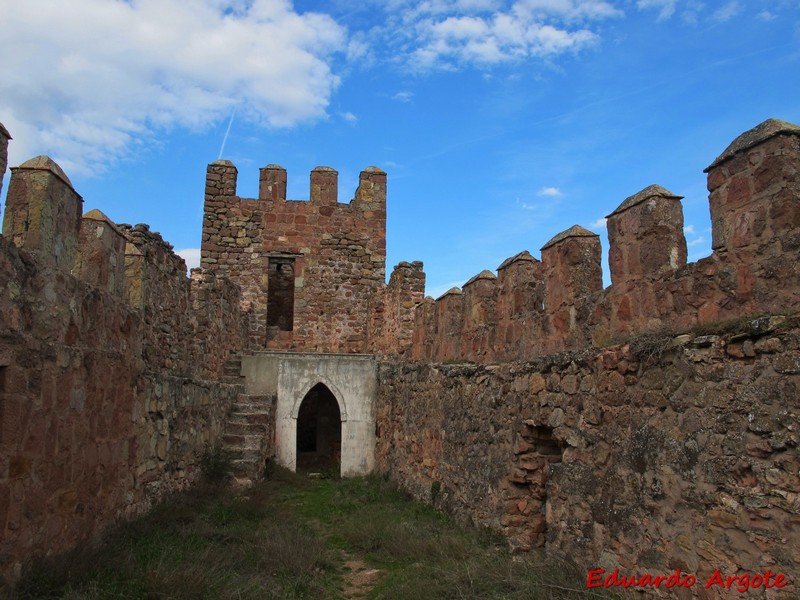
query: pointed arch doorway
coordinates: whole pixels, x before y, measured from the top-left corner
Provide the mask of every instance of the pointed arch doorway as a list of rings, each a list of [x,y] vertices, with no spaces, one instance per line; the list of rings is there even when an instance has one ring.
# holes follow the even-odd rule
[[[297,416],[296,445],[296,471],[301,472],[320,472],[327,471],[340,474],[341,464],[342,423],[339,405],[335,396],[327,386],[320,382],[313,386],[306,394],[301,402]]]

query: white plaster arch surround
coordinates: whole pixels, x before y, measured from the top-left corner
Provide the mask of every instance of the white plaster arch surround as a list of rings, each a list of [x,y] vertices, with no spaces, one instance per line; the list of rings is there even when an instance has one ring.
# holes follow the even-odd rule
[[[319,383],[324,384],[335,397],[339,406],[342,421],[341,476],[352,476],[368,474],[373,470],[375,463],[375,399],[377,387],[377,364],[372,355],[320,354],[276,352],[259,352],[242,358],[242,372],[248,394],[275,396],[275,453],[277,461],[291,470],[296,470],[297,419],[300,405],[308,392]]]
[[[303,401],[311,390],[318,384],[323,384],[332,393],[336,400],[340,413],[340,418],[343,423],[347,420],[347,409],[344,395],[340,392],[334,384],[324,377],[318,377],[316,382],[310,383],[295,399],[291,413],[294,419],[298,418],[300,407]]]

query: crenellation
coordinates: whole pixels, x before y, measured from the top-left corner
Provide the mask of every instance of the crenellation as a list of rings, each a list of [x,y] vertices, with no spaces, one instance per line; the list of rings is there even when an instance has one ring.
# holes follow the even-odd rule
[[[310,176],[310,202],[325,205],[335,205],[338,201],[338,172],[329,167],[320,166],[312,170]]]
[[[675,271],[686,264],[687,250],[683,229],[683,216],[680,202],[682,198],[657,185],[652,185],[628,198],[613,212],[606,217],[609,240],[609,264],[612,284],[630,280],[644,280],[669,277],[669,271]]]
[[[386,183],[387,177],[386,172],[376,167],[372,166],[361,171],[359,178],[359,185],[357,189],[351,205],[359,207],[366,213],[374,213],[371,215],[365,213],[365,218],[373,217],[378,218],[385,218],[386,200],[387,188]]]
[[[224,160],[218,160],[208,165],[207,170],[206,181],[205,198],[207,202],[236,196],[237,186],[238,171],[231,161]]]
[[[287,196],[287,174],[284,168],[276,164],[270,164],[260,170],[259,187],[259,193],[258,198],[261,200],[270,200],[274,202],[285,201]]]
[[[18,247],[35,254],[42,261],[53,267],[69,272],[73,267],[77,249],[83,201],[61,168],[48,156],[39,156],[25,162],[18,167],[11,167],[12,174],[7,197],[3,225],[3,235],[8,238]]]
[[[478,361],[484,356],[492,352],[495,344],[495,337],[497,329],[497,299],[499,290],[497,276],[489,270],[484,270],[467,281],[462,288],[463,299],[462,314],[463,327],[461,333],[461,344],[458,355],[470,361]]]
[[[9,488],[11,475],[15,490],[14,504],[0,502],[0,532],[5,550],[0,562],[0,582],[13,582],[21,566],[32,559],[68,551],[81,542],[95,538],[121,517],[136,516],[170,493],[187,487],[199,479],[200,457],[205,444],[221,438],[225,418],[242,386],[219,381],[230,354],[242,350],[246,321],[239,309],[240,291],[228,281],[207,275],[190,286],[183,261],[161,237],[144,225],[117,225],[96,209],[79,218],[82,202],[57,164],[43,157],[14,169],[9,188],[11,200],[5,227],[11,234],[0,237],[0,363],[1,463],[16,465],[12,473],[0,468],[0,490]],[[17,226],[22,216],[35,224],[33,232]]]
[[[544,302],[546,317],[546,334],[545,347],[550,350],[564,346],[568,347],[582,343],[586,339],[584,328],[587,324],[591,311],[591,296],[602,289],[602,276],[600,240],[598,235],[576,224],[569,229],[558,234],[542,247],[542,260],[545,282],[545,295]]]
[[[436,302],[431,296],[425,296],[421,304],[416,307],[414,317],[414,328],[412,334],[411,358],[414,360],[427,360],[432,359],[436,356],[434,353],[434,341],[436,338],[438,323],[436,317]]]
[[[544,303],[545,295],[543,264],[526,250],[502,262],[498,269],[498,281],[499,291],[497,303],[497,321],[498,331],[496,335],[498,356],[509,359],[522,358],[535,352],[543,334]]]
[[[387,286],[383,290],[383,298],[378,300],[371,314],[371,350],[383,354],[404,353],[411,347],[416,307],[422,302],[424,297],[425,275],[422,261],[407,262],[403,261],[394,267]]]
[[[464,296],[461,288],[453,287],[436,299],[435,304],[435,316],[437,325],[435,333],[433,351],[435,356],[440,357],[443,362],[451,361],[460,358],[460,345],[461,333],[464,325],[463,316]]]
[[[128,238],[107,216],[97,209],[93,209],[82,216],[76,259],[72,272],[76,277],[117,297],[122,297],[125,285],[125,255]]]
[[[201,251],[201,265],[233,280],[241,288],[243,298],[252,314],[249,338],[251,348],[365,352],[383,335],[376,328],[370,313],[384,302],[385,268],[385,172],[371,167],[362,172],[354,200],[349,204],[337,203],[338,173],[329,167],[318,167],[311,172],[311,201],[285,201],[286,171],[276,165],[269,165],[260,171],[259,200],[207,195]],[[283,291],[270,294],[270,284]],[[212,163],[208,170],[219,168]]]
[[[773,244],[780,244],[785,235],[794,233],[800,216],[796,199],[800,184],[798,160],[800,156],[800,127],[781,121],[769,120],[741,135],[707,168],[712,227],[712,246],[715,251],[732,253],[745,252]]]
[[[577,225],[555,236],[543,246],[541,263],[526,252],[507,259],[498,270],[497,315],[487,315],[482,323],[475,323],[470,308],[463,314],[461,326],[449,322],[447,331],[461,331],[463,339],[456,356],[447,344],[431,343],[430,336],[442,326],[437,320],[453,318],[439,309],[433,317],[422,304],[417,310],[426,313],[415,321],[412,356],[443,360],[476,360],[471,333],[481,328],[481,335],[494,341],[491,348],[481,352],[480,363],[539,355],[590,345],[599,345],[637,333],[683,327],[762,312],[779,312],[800,302],[800,273],[796,254],[800,249],[800,202],[800,127],[772,119],[737,138],[707,170],[715,253],[709,257],[688,265],[681,197],[658,185],[652,185],[625,199],[607,218],[611,285],[603,290],[599,236]]]

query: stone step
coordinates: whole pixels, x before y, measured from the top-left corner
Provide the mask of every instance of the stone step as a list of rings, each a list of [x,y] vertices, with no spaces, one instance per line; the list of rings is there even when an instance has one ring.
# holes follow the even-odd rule
[[[251,462],[259,465],[263,460],[261,457],[262,452],[260,448],[242,448],[238,449],[230,448],[229,450],[233,456],[233,463],[242,462]]]
[[[234,404],[238,404],[256,406],[260,406],[268,409],[272,407],[272,402],[270,398],[250,395],[244,394],[239,394]]]
[[[261,447],[264,437],[262,434],[245,434],[225,433],[223,436],[223,441],[226,447],[233,448],[240,447],[257,449]]]
[[[237,481],[254,481],[263,475],[268,430],[273,414],[273,402],[271,396],[240,393],[228,416],[223,441],[225,447],[233,457],[233,472]],[[239,375],[242,361],[238,358],[232,357],[225,366],[226,375],[233,376],[234,372]]]
[[[239,423],[244,422],[255,423],[263,425],[268,425],[272,416],[268,413],[262,412],[251,412],[247,413],[243,412],[235,412],[230,415],[228,422],[232,421]]]
[[[250,394],[242,392],[237,397],[237,401],[246,403],[250,402],[267,405],[271,404],[271,395],[266,395]]]
[[[247,404],[239,403],[234,403],[231,408],[231,413],[261,413],[270,414],[271,412],[270,408],[260,404],[251,403]]]
[[[262,436],[266,435],[267,428],[265,424],[256,422],[246,418],[230,418],[226,425],[226,433],[233,434],[238,434],[242,435],[247,434]]]

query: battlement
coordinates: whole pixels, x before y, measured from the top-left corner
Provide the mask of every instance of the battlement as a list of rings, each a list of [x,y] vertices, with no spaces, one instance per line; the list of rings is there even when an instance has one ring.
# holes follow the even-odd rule
[[[238,170],[229,160],[218,160],[208,165],[206,179],[206,202],[222,199],[235,202],[261,200],[276,202],[303,202],[319,206],[351,207],[369,211],[375,210],[386,202],[386,172],[376,167],[368,167],[359,174],[359,186],[349,204],[338,203],[338,172],[331,167],[319,166],[310,172],[310,193],[308,201],[296,200],[287,200],[287,174],[284,168],[276,164],[270,164],[260,169],[258,199],[241,199],[236,194],[237,190]],[[323,216],[330,216],[327,210]]]
[[[202,277],[188,280],[185,261],[174,253],[172,246],[146,225],[117,224],[96,208],[82,215],[83,200],[59,165],[48,156],[38,156],[12,168],[3,225],[3,237],[29,256],[38,269],[66,281],[72,277],[107,296],[107,303],[123,305],[139,313],[145,323],[158,323],[159,327],[147,327],[143,335],[142,352],[149,366],[174,369],[184,372],[219,373],[230,349],[240,349],[243,343],[238,289],[231,284],[228,292],[210,296],[204,289],[209,279]],[[216,332],[227,340],[206,352],[205,341],[195,336],[198,318],[209,311],[220,312],[195,299],[198,294],[214,305],[225,305],[226,333]],[[207,284],[216,289],[220,285],[215,282]]]
[[[738,137],[707,169],[714,249],[712,256],[688,265],[680,196],[654,184],[627,198],[607,217],[611,286],[602,288],[600,236],[577,225],[553,237],[541,249],[541,263],[525,251],[501,263],[497,278],[487,270],[434,301],[428,299],[417,308],[411,353],[416,358],[444,361],[463,360],[486,362],[520,359],[588,345],[600,345],[635,334],[664,328],[689,327],[696,324],[759,313],[784,311],[800,300],[800,157],[800,127],[771,119]]]
[[[381,302],[385,278],[386,172],[372,166],[361,172],[359,186],[349,204],[338,203],[338,173],[330,167],[317,167],[310,173],[310,201],[286,200],[286,170],[272,163],[260,170],[259,199],[249,199],[236,196],[237,169],[229,161],[217,161],[208,165],[201,253],[201,266],[235,282],[242,290],[244,306],[252,313],[250,343],[255,348],[341,352],[365,352],[375,341],[378,332],[372,316]]]

